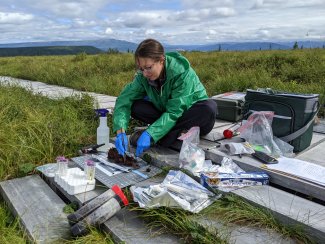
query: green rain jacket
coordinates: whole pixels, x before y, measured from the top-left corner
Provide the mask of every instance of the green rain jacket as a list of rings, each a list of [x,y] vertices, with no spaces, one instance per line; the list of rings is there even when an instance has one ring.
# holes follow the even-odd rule
[[[131,107],[134,101],[148,96],[150,101],[153,103],[156,108],[162,112],[161,117],[151,124],[147,130],[155,142],[156,142],[168,133],[175,125],[177,121],[182,115],[187,110],[195,103],[198,101],[205,100],[208,98],[206,91],[195,72],[191,67],[189,61],[183,56],[176,52],[165,53],[165,60],[166,80],[159,91],[155,87],[151,86],[141,72],[137,73],[134,79],[130,84],[126,85],[117,99],[114,110],[113,121],[113,128],[114,132],[122,128],[126,130],[129,122],[131,111]]]

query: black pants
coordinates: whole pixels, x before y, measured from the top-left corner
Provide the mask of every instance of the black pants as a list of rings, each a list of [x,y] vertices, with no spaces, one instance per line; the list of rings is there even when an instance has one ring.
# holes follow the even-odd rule
[[[163,146],[168,147],[176,141],[182,131],[187,130],[194,126],[200,126],[200,135],[205,135],[209,133],[212,129],[214,125],[215,121],[216,113],[216,104],[213,100],[207,99],[209,100],[200,101],[192,105],[192,107],[185,111],[181,117],[177,120],[176,124],[164,137],[159,140],[159,144]],[[131,109],[131,116],[135,119],[139,120],[147,124],[151,124],[155,122],[162,114],[162,112],[155,108],[153,104],[149,101],[143,100],[142,99],[134,102]]]

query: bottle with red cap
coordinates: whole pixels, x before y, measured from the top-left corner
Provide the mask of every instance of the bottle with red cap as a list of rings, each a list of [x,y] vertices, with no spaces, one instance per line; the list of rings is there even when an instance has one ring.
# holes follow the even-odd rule
[[[70,224],[74,224],[71,228],[72,236],[80,236],[88,234],[90,226],[99,225],[105,222],[110,218],[116,214],[121,208],[128,205],[128,200],[119,186],[114,185],[111,190],[104,193],[91,201],[82,207],[74,213],[69,215],[68,218]]]

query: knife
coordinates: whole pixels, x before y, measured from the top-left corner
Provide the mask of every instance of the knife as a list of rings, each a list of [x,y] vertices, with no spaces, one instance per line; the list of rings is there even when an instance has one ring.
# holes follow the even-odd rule
[[[102,157],[97,155],[94,155],[93,153],[92,157],[98,160],[102,163],[113,168],[120,170],[124,172],[130,172],[131,170],[131,169],[118,165],[114,163],[111,163]]]

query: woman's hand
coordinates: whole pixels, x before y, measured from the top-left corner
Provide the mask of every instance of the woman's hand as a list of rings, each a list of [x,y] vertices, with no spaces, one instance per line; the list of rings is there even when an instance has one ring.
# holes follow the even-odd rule
[[[137,143],[136,156],[139,157],[143,152],[145,150],[149,148],[150,148],[151,142],[151,137],[149,133],[145,130],[141,135],[138,140]]]
[[[115,145],[117,150],[120,155],[124,156],[126,151],[127,151],[128,147],[128,140],[126,135],[125,132],[120,132],[122,133],[117,134],[117,139],[116,137]]]

